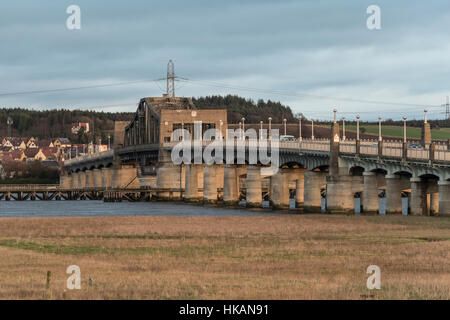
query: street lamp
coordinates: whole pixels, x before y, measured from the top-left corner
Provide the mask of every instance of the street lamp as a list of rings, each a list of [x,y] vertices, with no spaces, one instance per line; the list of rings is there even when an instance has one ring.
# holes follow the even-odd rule
[[[378,117],[379,123],[379,141],[382,141],[382,135],[381,122],[382,118],[380,117]]]
[[[360,116],[359,113],[356,117],[357,121],[357,139],[359,142],[360,138],[359,133],[360,133],[359,128],[359,124]]]
[[[273,138],[272,137],[271,132],[271,124],[272,118],[270,117],[268,118],[269,126],[269,139]]]
[[[406,123],[407,117],[405,116],[403,116],[404,128],[403,133],[404,139],[404,143],[408,142],[407,141],[406,130]]]
[[[314,140],[314,119],[311,119],[312,124],[311,127],[311,139]]]
[[[299,116],[299,141],[302,141],[302,116]]]
[[[260,140],[262,140],[263,136],[263,122],[261,119],[260,124]]]
[[[287,128],[286,127],[287,119],[283,119],[284,127],[284,135],[287,135]]]
[[[345,126],[345,117],[342,117],[343,125],[343,141],[347,140],[346,139]]]
[[[335,108],[333,109],[334,115],[334,123],[338,122],[337,121],[337,109]]]
[[[111,148],[110,139],[111,137],[109,133],[107,137],[108,139],[108,150],[112,149]]]

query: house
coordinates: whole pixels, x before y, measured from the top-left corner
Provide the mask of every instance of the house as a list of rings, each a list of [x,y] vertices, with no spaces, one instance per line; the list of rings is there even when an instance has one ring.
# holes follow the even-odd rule
[[[58,138],[54,140],[53,143],[54,146],[60,148],[67,148],[71,146],[70,140],[67,138]]]
[[[2,146],[5,147],[10,147],[13,149],[20,149],[25,150],[27,147],[26,142],[27,144],[27,139],[25,138],[11,137],[7,137],[2,140]]]
[[[36,144],[38,148],[53,148],[54,146],[53,142],[52,141],[48,139],[43,139],[45,140],[38,140]]]
[[[87,133],[89,132],[89,123],[87,122],[80,122],[76,123],[72,123],[72,128],[71,130],[73,134],[76,134],[82,129],[80,128],[84,128],[84,132]]]
[[[26,144],[27,148],[37,148],[36,141],[37,140],[33,137],[29,138]]]
[[[38,148],[29,148],[24,151],[24,155],[27,160],[35,160],[36,155],[39,153],[40,149]]]

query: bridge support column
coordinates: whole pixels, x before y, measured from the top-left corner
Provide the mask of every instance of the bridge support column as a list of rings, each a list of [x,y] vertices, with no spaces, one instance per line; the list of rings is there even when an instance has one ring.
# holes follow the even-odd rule
[[[111,179],[112,169],[110,168],[103,168],[101,169],[102,181],[102,187],[106,188],[110,188],[112,187],[112,183]]]
[[[262,207],[262,197],[261,176],[260,167],[253,165],[247,165],[246,192],[246,203],[247,207]]]
[[[73,189],[77,189],[79,185],[79,172],[74,172],[72,173],[71,188]]]
[[[354,196],[352,188],[352,184],[353,178],[349,175],[334,175],[327,177],[327,191],[326,200],[327,212],[334,213],[354,213]]]
[[[363,202],[363,212],[368,213],[378,213],[379,209],[378,187],[377,182],[377,177],[376,173],[372,172],[363,172],[363,182],[364,186],[362,198]]]
[[[176,165],[171,162],[163,162],[158,165],[157,170],[156,186],[160,189],[179,189],[183,188],[182,182],[182,178],[183,170],[181,165]],[[179,191],[174,191],[166,190],[168,191],[163,191],[158,194],[159,199],[166,200],[180,199],[181,195]]]
[[[113,169],[111,173],[111,178],[112,182],[111,183],[113,188],[135,188],[139,187],[139,181],[137,178],[137,172],[135,167],[126,165],[124,165],[119,169]]]
[[[61,174],[60,179],[60,187],[64,189],[67,189],[71,187],[71,184],[72,176],[67,174]]]
[[[102,186],[102,173],[100,169],[94,169],[93,172],[93,187],[97,188],[101,188]]]
[[[82,171],[81,170],[78,174],[78,188],[80,189],[84,189],[86,185],[86,173]]]
[[[438,215],[439,211],[439,193],[435,192],[435,193],[430,194],[430,213],[433,215]]]
[[[322,200],[321,191],[321,186],[326,183],[326,172],[304,171],[304,202],[303,206],[304,208],[304,212],[315,213],[321,213],[321,198]]]
[[[239,183],[237,174],[237,170],[235,165],[224,165],[224,182],[223,197],[223,201],[225,206],[233,206],[238,204],[239,200]]]
[[[304,176],[305,170],[303,169],[297,169],[296,190],[295,200],[296,206],[297,208],[302,207],[302,206],[304,202]]]
[[[411,201],[410,206],[412,215],[427,215],[427,200],[426,187],[426,183],[419,178],[411,178]]]
[[[204,167],[204,174],[203,199],[205,203],[216,203],[218,198],[217,189],[217,174],[218,168],[215,164],[209,165],[205,164]]]
[[[289,172],[289,169],[279,169],[277,173],[273,177],[273,183],[272,190],[273,194],[272,199],[272,209],[289,209],[289,185],[288,181],[287,176]]]
[[[199,189],[198,182],[198,175],[202,168],[202,166],[197,164],[189,164],[185,166],[185,189],[184,200],[187,202],[198,202],[201,200],[201,196],[198,190]]]
[[[94,172],[91,170],[86,170],[86,188],[90,188],[94,187]]]
[[[401,183],[401,181],[399,177],[395,175],[386,175],[386,213],[402,213]]]
[[[440,181],[438,182],[439,194],[439,215],[442,216],[450,216],[450,181]]]

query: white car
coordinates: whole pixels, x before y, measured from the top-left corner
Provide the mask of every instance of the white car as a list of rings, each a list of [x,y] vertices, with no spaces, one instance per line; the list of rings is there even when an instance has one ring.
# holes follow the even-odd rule
[[[289,141],[295,141],[295,137],[291,135],[281,135],[280,137],[280,141],[286,142]]]

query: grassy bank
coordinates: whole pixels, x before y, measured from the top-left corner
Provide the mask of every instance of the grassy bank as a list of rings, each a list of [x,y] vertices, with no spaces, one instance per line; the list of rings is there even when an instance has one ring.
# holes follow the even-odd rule
[[[46,271],[52,271],[52,299],[363,299],[368,295],[375,299],[450,299],[450,218],[384,216],[277,215],[264,217],[194,217],[188,218],[158,217],[46,218],[2,218],[0,225],[0,270],[1,276],[0,299],[43,299],[45,291]],[[382,273],[382,290],[370,291],[366,288],[366,268],[371,264],[379,265]],[[82,290],[66,290],[66,267],[74,264],[81,268]]]
[[[399,137],[403,137],[403,127],[399,126],[386,126],[382,125],[382,132],[383,136]],[[431,131],[433,139],[446,140],[450,139],[450,128],[442,128],[438,130],[434,129]],[[407,127],[407,137],[411,138],[420,139],[421,137],[421,128],[413,127]],[[360,128],[364,130],[366,134],[378,135],[378,125],[361,125]],[[355,131],[357,130],[356,125],[346,125],[346,130]]]

